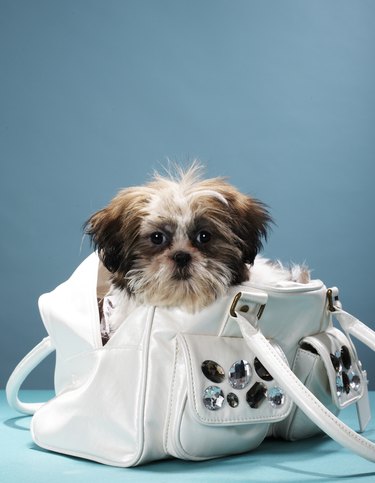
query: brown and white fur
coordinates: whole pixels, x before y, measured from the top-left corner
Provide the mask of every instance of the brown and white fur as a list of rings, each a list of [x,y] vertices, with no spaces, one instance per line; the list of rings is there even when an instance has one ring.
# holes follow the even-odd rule
[[[147,304],[168,307],[177,307],[190,312],[199,311],[227,293],[229,287],[250,279],[256,283],[273,283],[280,280],[295,280],[303,283],[308,281],[308,271],[302,267],[297,266],[287,270],[278,262],[274,263],[256,256],[261,248],[272,220],[264,204],[256,199],[241,193],[222,178],[200,179],[201,167],[195,162],[187,171],[177,168],[175,175],[162,176],[157,173],[151,182],[143,186],[123,189],[107,206],[90,217],[86,224],[86,230],[100,254],[103,264],[111,272],[112,290],[117,308],[110,329],[115,330],[130,308],[142,304]]]

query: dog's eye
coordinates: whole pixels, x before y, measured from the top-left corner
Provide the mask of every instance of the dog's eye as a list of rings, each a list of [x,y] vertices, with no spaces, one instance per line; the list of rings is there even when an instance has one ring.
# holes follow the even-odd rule
[[[210,233],[207,231],[203,230],[199,232],[196,237],[196,241],[201,244],[204,244],[210,241],[211,237],[211,233]]]
[[[151,242],[156,245],[161,245],[167,241],[167,239],[165,235],[161,232],[155,232],[150,235]]]

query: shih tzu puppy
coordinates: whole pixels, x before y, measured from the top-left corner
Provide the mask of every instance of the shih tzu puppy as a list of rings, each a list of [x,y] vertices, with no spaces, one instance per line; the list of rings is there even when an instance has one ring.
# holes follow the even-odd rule
[[[272,220],[264,204],[256,199],[241,193],[222,178],[204,179],[200,177],[201,167],[196,162],[186,171],[176,167],[176,175],[163,176],[156,174],[151,182],[143,186],[124,189],[103,209],[92,215],[86,223],[86,229],[99,253],[103,264],[111,274],[111,293],[109,312],[115,306],[106,330],[111,334],[135,306],[143,304],[180,308],[190,312],[199,311],[227,293],[229,287],[250,280],[256,283],[273,283],[280,280],[294,280],[305,284],[309,279],[308,270],[298,265],[286,270],[279,262],[274,263],[256,256],[262,247]]]

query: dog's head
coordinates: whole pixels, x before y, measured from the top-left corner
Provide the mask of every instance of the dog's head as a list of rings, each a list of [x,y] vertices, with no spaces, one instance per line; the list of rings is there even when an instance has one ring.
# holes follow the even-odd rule
[[[247,264],[252,264],[266,237],[271,218],[264,204],[240,192],[221,178],[203,180],[199,178],[199,166],[194,165],[184,173],[181,169],[176,176],[164,177],[156,175],[152,182],[144,186],[124,189],[103,209],[92,215],[86,224],[86,230],[99,252],[104,264],[113,274],[113,283],[118,287],[124,289],[141,303],[163,306],[178,306],[190,311],[198,310],[210,304],[217,298],[225,294],[229,286],[246,281],[249,275]]]

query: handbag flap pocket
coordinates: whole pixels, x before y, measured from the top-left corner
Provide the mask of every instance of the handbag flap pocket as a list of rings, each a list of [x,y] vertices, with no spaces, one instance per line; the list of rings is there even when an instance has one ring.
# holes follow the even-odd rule
[[[319,354],[325,366],[327,372],[330,390],[334,404],[339,408],[344,408],[353,403],[359,401],[364,394],[365,388],[367,382],[356,354],[354,347],[344,333],[333,327],[325,332],[304,338],[301,343],[301,347],[312,347],[314,351]]]
[[[202,335],[178,334],[178,345],[182,348],[187,372],[187,397],[194,416],[200,423],[208,425],[239,425],[257,423],[269,423],[279,421],[288,416],[292,406],[292,401],[276,383],[263,365],[251,352],[243,338]]]

